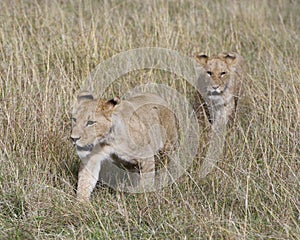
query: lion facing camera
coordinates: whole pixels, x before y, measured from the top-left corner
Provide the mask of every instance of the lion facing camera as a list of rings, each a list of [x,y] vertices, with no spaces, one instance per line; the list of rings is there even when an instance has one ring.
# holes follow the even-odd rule
[[[228,53],[224,52],[210,57],[204,54],[198,54],[196,57],[197,62],[202,66],[204,70],[209,81],[206,91],[207,96],[210,101],[208,105],[216,110],[224,109],[226,114],[227,119],[231,117],[236,110],[237,104],[242,92],[242,86],[245,80],[246,63],[243,57],[236,53]],[[212,121],[212,123],[215,119],[215,116],[210,116]]]

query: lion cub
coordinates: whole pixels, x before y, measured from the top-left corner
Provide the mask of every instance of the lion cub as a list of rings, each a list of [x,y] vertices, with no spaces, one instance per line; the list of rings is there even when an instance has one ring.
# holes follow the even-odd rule
[[[154,155],[161,151],[167,151],[171,150],[177,140],[177,134],[175,116],[168,108],[167,104],[163,99],[156,95],[152,94],[144,94],[133,96],[126,100],[122,100],[115,98],[107,101],[102,99],[95,99],[89,92],[83,92],[78,95],[73,108],[73,124],[71,138],[76,147],[77,153],[81,160],[81,164],[78,177],[78,183],[77,196],[79,200],[88,200],[95,186],[98,179],[102,163],[107,160],[116,165],[126,167],[131,171],[138,172],[142,174],[151,172],[153,177],[155,169]],[[154,178],[148,181],[154,184]]]
[[[198,54],[196,57],[197,60],[204,69],[206,73],[209,80],[209,84],[207,88],[207,96],[210,101],[208,104],[209,107],[213,109],[211,118],[212,121],[216,120],[216,113],[221,109],[225,110],[226,115],[227,119],[235,112],[237,105],[237,101],[241,94],[245,71],[246,66],[245,61],[239,54],[235,53],[221,53],[214,56],[209,57],[204,54]]]

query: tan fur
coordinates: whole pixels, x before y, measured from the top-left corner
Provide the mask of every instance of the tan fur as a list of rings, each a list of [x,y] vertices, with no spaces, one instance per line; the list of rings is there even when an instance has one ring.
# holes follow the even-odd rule
[[[209,86],[207,88],[207,93],[208,97],[211,101],[211,105],[218,108],[225,107],[225,111],[228,117],[232,115],[236,108],[237,100],[241,94],[244,77],[245,72],[246,64],[244,60],[239,54],[233,53],[220,53],[220,54],[210,57],[204,54],[198,54],[196,58],[199,64],[203,67],[206,72],[210,82]]]
[[[159,151],[167,151],[171,150],[177,140],[176,124],[174,114],[167,107],[167,103],[158,96],[151,94],[138,95],[122,101],[117,98],[107,101],[100,99],[94,99],[92,95],[86,92],[79,94],[73,108],[73,125],[71,137],[76,146],[78,155],[81,159],[81,165],[79,173],[77,197],[81,200],[88,200],[97,181],[102,162],[107,159],[117,164],[122,160],[123,164],[138,165],[140,173],[151,172],[155,171],[154,155]]]

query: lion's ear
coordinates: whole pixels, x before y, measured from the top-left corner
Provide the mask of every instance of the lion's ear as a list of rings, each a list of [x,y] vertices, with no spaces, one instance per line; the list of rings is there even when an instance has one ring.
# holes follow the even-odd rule
[[[72,113],[73,115],[76,114],[76,113],[78,109],[84,101],[85,102],[90,101],[94,99],[93,95],[90,93],[86,91],[82,91],[76,96],[78,97],[74,100]]]
[[[116,105],[120,103],[120,98],[118,97],[114,97],[114,98],[104,102],[103,100],[99,100],[98,107],[103,111],[110,111],[114,109]]]
[[[224,61],[228,64],[226,65],[231,66],[235,64],[236,64],[237,60],[237,55],[234,53],[230,53],[224,52],[226,53],[222,53],[221,52],[220,57],[224,59]]]
[[[90,100],[93,100],[94,98],[92,94],[86,91],[81,91],[77,96],[77,102],[80,103]]]
[[[114,98],[107,101],[106,103],[110,105],[114,106],[120,103],[120,98],[118,97],[114,97]]]
[[[197,62],[201,64],[203,66],[205,66],[206,65],[208,60],[208,56],[202,53],[198,54],[197,53],[196,58]]]

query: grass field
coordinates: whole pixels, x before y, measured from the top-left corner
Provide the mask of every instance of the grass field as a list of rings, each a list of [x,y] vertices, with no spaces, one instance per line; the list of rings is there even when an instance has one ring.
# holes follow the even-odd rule
[[[300,4],[297,0],[249,1],[216,0],[212,1],[140,1],[136,0],[92,1],[18,1],[0,0],[0,210],[0,239],[300,239],[300,145],[300,49]],[[238,52],[247,60],[248,67],[245,96],[241,101],[238,120],[228,128],[223,158],[215,169],[206,178],[200,179],[198,175],[207,147],[208,122],[198,122],[201,133],[199,152],[187,174],[180,177],[176,184],[154,193],[136,194],[117,192],[101,184],[93,193],[91,204],[78,204],[75,198],[79,160],[69,138],[71,129],[70,113],[73,100],[83,81],[98,64],[118,53],[139,47],[160,47],[175,50],[184,55],[191,56],[199,52],[211,54],[226,50]],[[121,95],[134,85],[149,82],[170,82],[176,76],[160,71],[141,70],[128,74],[115,83],[106,93],[108,98],[114,94]],[[192,87],[183,80],[175,81],[177,90],[192,100]]]

